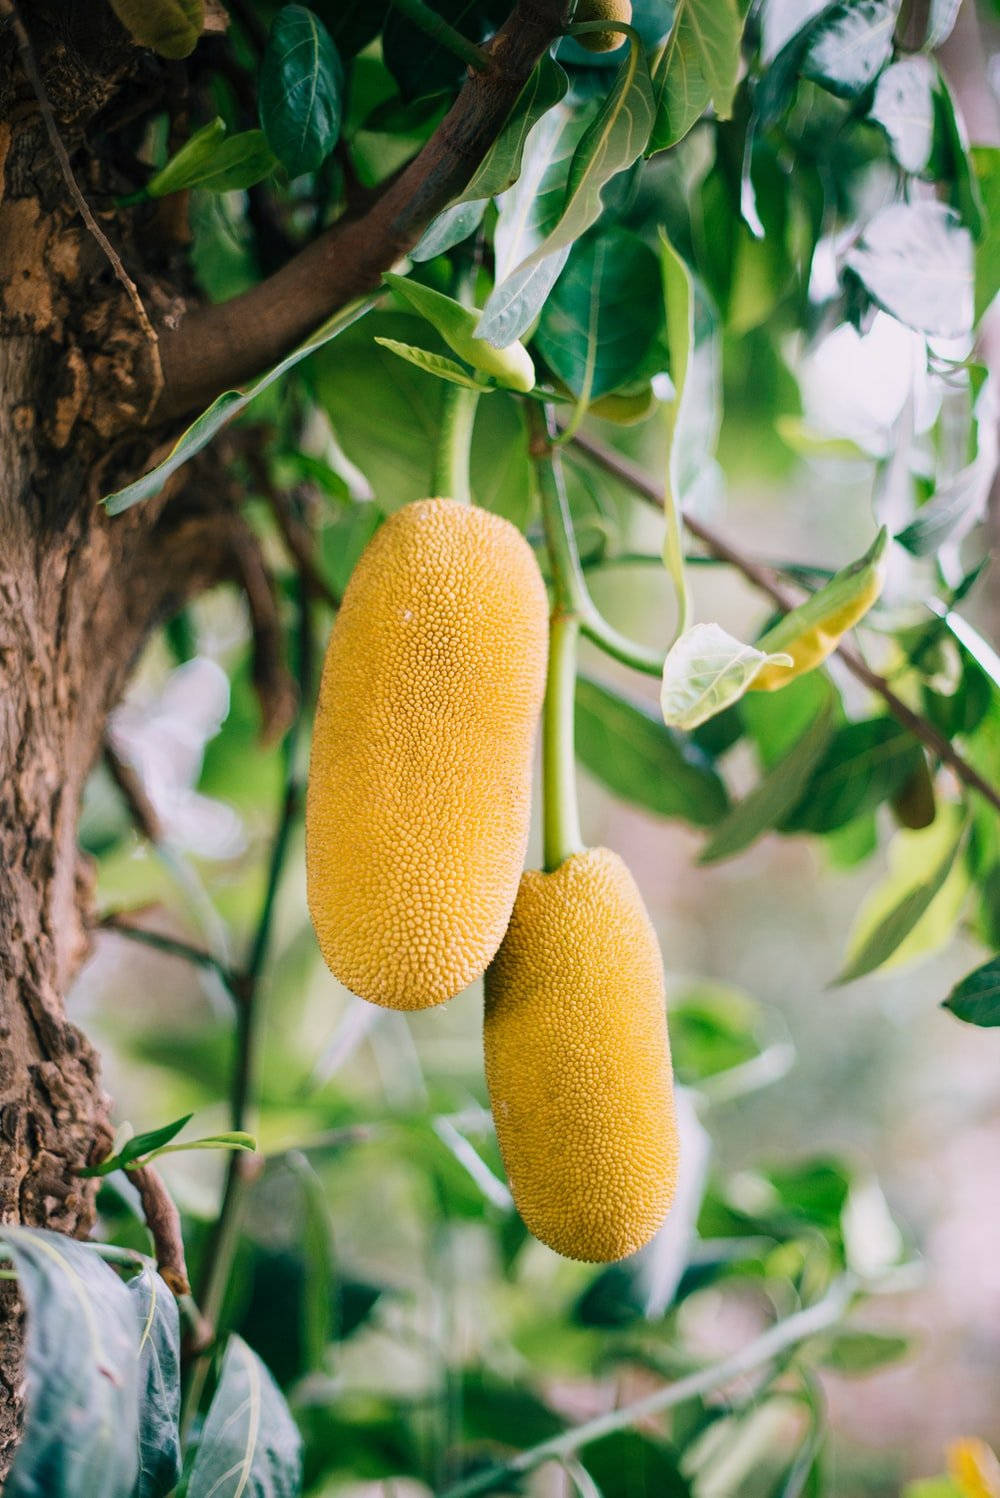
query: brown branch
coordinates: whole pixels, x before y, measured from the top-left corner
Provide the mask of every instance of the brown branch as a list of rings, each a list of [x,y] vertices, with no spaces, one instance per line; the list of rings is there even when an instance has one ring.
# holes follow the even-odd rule
[[[980,794],[1000,812],[1000,791],[983,778],[979,773],[930,722],[912,710],[895,692],[886,679],[870,668],[851,646],[840,644],[836,652],[852,675],[883,699],[891,714],[948,767],[964,785]],[[797,603],[772,569],[749,558],[704,523],[686,514],[683,520],[689,531],[703,543],[711,555],[730,564],[786,613]],[[654,507],[663,509],[663,495],[659,486],[633,462],[587,434],[578,432],[571,441],[598,466]]]
[[[159,1173],[150,1164],[128,1169],[127,1175],[138,1191],[144,1216],[155,1247],[158,1271],[176,1297],[190,1295],[190,1286],[183,1242],[180,1214]]]
[[[144,334],[151,344],[157,344],[157,335],[150,321],[134,281],[129,275],[119,255],[99,225],[74,175],[67,151],[61,137],[49,98],[38,70],[29,36],[13,0],[0,0],[0,14],[6,14],[10,19],[17,45],[22,67],[34,93],[54,153],[68,191],[88,230],[100,247],[129,298]],[[153,390],[149,404],[152,409],[160,392]]]
[[[250,614],[253,646],[252,678],[261,713],[261,740],[266,745],[272,744],[282,737],[295,717],[297,706],[297,689],[284,661],[283,641],[275,582],[252,532],[241,519],[234,517],[232,543],[233,562],[237,579],[246,597]]]
[[[362,217],[332,226],[265,281],[225,303],[201,307],[189,312],[175,329],[161,329],[159,346],[165,385],[153,417],[157,422],[181,415],[217,396],[223,389],[250,378],[280,358],[337,309],[378,286],[380,276],[412,248],[432,219],[462,191],[499,133],[535,65],[565,24],[569,0],[518,0],[510,16],[485,49],[490,61],[490,70],[469,76],[451,110],[414,160]]]

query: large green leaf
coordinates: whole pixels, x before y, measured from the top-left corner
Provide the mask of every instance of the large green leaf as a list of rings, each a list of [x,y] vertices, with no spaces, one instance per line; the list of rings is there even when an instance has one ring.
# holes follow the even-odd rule
[[[634,1498],[646,1494],[660,1498],[690,1498],[692,1489],[680,1469],[676,1454],[664,1444],[636,1431],[622,1430],[608,1435],[584,1448],[580,1456],[581,1464],[596,1483],[602,1498]]]
[[[576,690],[576,749],[582,765],[617,794],[662,816],[681,818],[697,826],[713,826],[725,813],[729,802],[724,785],[706,756],[682,736],[669,730],[647,707],[585,677],[579,677]]]
[[[656,256],[640,238],[616,227],[605,234],[590,236],[574,245],[562,274],[546,301],[534,342],[553,371],[573,393],[595,399],[635,379],[657,338],[661,326],[656,314],[660,285]]]
[[[332,149],[339,137],[342,114],[343,72],[336,47],[318,15],[300,4],[286,4],[278,11],[272,23],[260,69],[258,97],[259,118],[271,148],[292,177],[317,169]]]
[[[241,1338],[232,1334],[229,1339],[216,1392],[208,1411],[186,1491],[186,1498],[299,1498],[301,1479],[301,1440],[282,1394],[264,1364]]]
[[[848,254],[845,265],[859,278],[874,301],[907,325],[934,335],[959,336],[970,330],[974,318],[972,240],[953,209],[932,200],[912,203],[894,203],[880,210],[867,225],[861,240]]]
[[[834,731],[834,712],[832,693],[828,693],[828,700],[784,758],[780,759],[745,798],[731,809],[702,850],[699,861],[707,863],[730,857],[746,848],[764,832],[777,826],[799,799],[814,769],[825,752]]]
[[[177,1303],[167,1284],[152,1267],[147,1265],[127,1284],[139,1330],[139,1471],[134,1498],[166,1498],[178,1482],[181,1470],[181,1450],[178,1424],[180,1415],[180,1335]]]
[[[1000,1026],[1000,957],[995,957],[969,974],[953,987],[945,1003],[946,1007],[959,1018],[974,1025],[991,1027]]]
[[[567,250],[597,219],[602,211],[603,192],[609,180],[635,163],[647,143],[653,122],[653,100],[647,64],[639,49],[633,46],[618,72],[612,88],[576,148],[569,169],[565,195],[557,222],[536,248],[518,265],[512,275],[524,275],[559,251]],[[510,293],[501,281],[486,303],[478,334],[501,346],[525,330],[533,315],[520,308],[516,317],[512,314]],[[505,307],[502,329],[499,307]]]
[[[277,160],[261,130],[249,130],[233,135],[220,134],[217,122],[212,122],[197,133],[147,184],[145,194],[152,197],[162,197],[181,190],[197,188],[216,194],[245,189],[263,180],[276,168]]]
[[[841,97],[854,98],[868,88],[892,56],[894,28],[901,0],[841,0],[822,14],[811,28],[801,67],[802,75]]]
[[[85,1245],[47,1230],[0,1226],[0,1239],[10,1249],[27,1313],[25,1368],[27,1384],[24,1434],[4,1489],[5,1498],[132,1498],[138,1470],[138,1402],[139,1332],[130,1294],[117,1274]]]
[[[287,371],[338,336],[366,313],[374,303],[374,297],[351,304],[328,320],[312,335],[270,370],[245,388],[224,392],[186,429],[166,458],[153,469],[121,490],[105,496],[103,502],[110,515],[117,515],[160,492],[168,478],[193,456],[204,448],[220,430]]]
[[[920,54],[900,60],[885,69],[878,81],[869,117],[886,132],[894,158],[903,169],[912,173],[922,173],[929,164],[934,145],[935,123],[934,92],[937,80],[936,70],[929,59]]]
[[[920,747],[905,728],[888,715],[846,724],[835,734],[824,757],[811,776],[801,799],[780,825],[784,831],[831,832],[887,800],[904,784],[919,762]]]
[[[678,0],[672,30],[652,64],[652,83],[656,118],[647,148],[647,155],[667,148],[684,137],[711,102],[719,119],[729,119],[739,75],[742,16],[734,0]]]

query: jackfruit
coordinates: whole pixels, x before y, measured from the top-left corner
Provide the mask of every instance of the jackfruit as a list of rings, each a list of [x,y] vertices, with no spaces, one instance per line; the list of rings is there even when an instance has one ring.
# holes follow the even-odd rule
[[[486,1078],[500,1147],[514,1200],[526,1225],[535,1236],[567,1258],[607,1263],[635,1252],[655,1234],[670,1208],[677,1183],[678,1145],[662,964],[656,936],[630,873],[616,853],[600,847],[571,856],[552,873],[524,873],[508,931],[486,976],[484,1038]]]
[[[593,22],[605,20],[630,24],[632,20],[632,0],[580,0],[573,15],[574,23]],[[604,31],[596,31],[575,36],[575,40],[587,50],[596,53],[611,51],[621,46],[626,38],[621,31],[611,29]]]
[[[314,926],[326,964],[347,989],[385,1007],[414,1010],[448,1000],[481,975],[500,943],[514,902],[528,838],[532,751],[544,688],[547,648],[546,590],[531,548],[510,522],[481,509],[437,497],[405,505],[378,530],[354,569],[330,638],[320,687],[309,776],[306,821],[307,893]]]

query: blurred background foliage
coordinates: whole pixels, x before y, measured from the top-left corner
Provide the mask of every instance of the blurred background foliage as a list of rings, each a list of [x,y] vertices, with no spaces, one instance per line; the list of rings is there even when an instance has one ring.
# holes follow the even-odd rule
[[[303,730],[281,744],[261,742],[259,634],[237,589],[220,589],[169,623],[144,656],[127,702],[115,713],[111,745],[118,760],[137,770],[161,835],[150,842],[106,767],[86,795],[83,846],[95,859],[105,929],[73,995],[73,1016],[98,1040],[120,1117],[144,1130],[193,1111],[200,1131],[246,1124],[229,1116],[234,1062],[233,998],[222,978],[244,965],[263,908],[276,824],[291,810],[270,948],[257,990],[260,1037],[254,1121],[263,1165],[247,1195],[221,1316],[268,1364],[305,1441],[305,1492],[330,1497],[446,1495],[477,1469],[618,1407],[754,1342],[773,1320],[820,1299],[846,1268],[871,1290],[853,1312],[760,1369],[603,1438],[526,1481],[539,1495],[893,1495],[947,1467],[946,1447],[962,1435],[1000,1443],[1000,1118],[994,1032],[963,1023],[941,1007],[1000,948],[1000,827],[994,811],[834,659],[779,693],[749,695],[687,736],[658,719],[653,686],[585,646],[577,712],[584,834],[627,858],[659,929],[683,1119],[684,1180],[668,1224],[646,1250],[619,1266],[566,1263],[528,1238],[512,1208],[486,1109],[479,993],[407,1018],[354,999],[328,974],[318,955],[305,904],[301,825],[286,792],[302,784],[317,660],[359,552],[383,516],[430,489],[446,385],[373,341],[376,335],[447,353],[427,324],[390,298],[280,382],[223,439],[274,578]],[[896,537],[883,599],[863,623],[861,647],[907,705],[958,746],[988,780],[1000,773],[996,574],[989,575],[990,495],[995,468],[994,323],[976,331],[1000,284],[1000,136],[987,115],[1000,68],[1000,29],[990,4],[766,1],[749,9],[731,120],[703,117],[707,95],[670,147],[615,176],[528,333],[541,377],[556,391],[613,405],[588,414],[584,435],[634,460],[656,485],[667,463],[672,392],[659,260],[660,229],[695,278],[694,416],[684,433],[685,507],[744,554],[807,590],[871,543],[873,513]],[[376,186],[414,153],[439,122],[465,66],[396,9],[315,0],[343,69],[343,123],[337,149],[290,176],[263,155],[262,179],[197,186],[191,195],[192,264],[208,297],[231,297]],[[572,444],[565,452],[575,526],[594,597],[604,612],[649,646],[663,645],[676,623],[676,598],[661,565],[663,518]],[[228,37],[208,37],[200,49],[191,132],[218,116],[230,132],[257,130],[248,110],[276,7],[254,0],[235,5]],[[475,500],[511,518],[539,543],[522,403],[501,389],[479,401],[470,467]],[[557,50],[571,90],[524,158],[557,194],[574,144],[621,60],[590,57],[566,41]],[[692,546],[688,577],[697,617],[751,641],[771,622],[773,607],[737,569]],[[773,802],[699,863],[721,823],[787,754],[832,699],[832,736],[807,765],[797,797]],[[481,303],[491,284],[491,245],[499,258],[518,185],[485,207],[466,236],[412,273],[439,290],[471,266]],[[182,1212],[195,1283],[212,1237],[222,1169],[215,1155],[182,1153],[162,1163]],[[910,927],[884,941],[877,972],[845,988],[830,985],[901,901],[930,889]],[[100,1234],[106,1241],[146,1249],[133,1190],[121,1173],[102,1185]],[[955,1449],[951,1475],[912,1488],[913,1498],[1000,1491],[974,1486],[976,1462],[991,1481],[988,1451]],[[435,8],[474,41],[505,18],[507,4],[436,0]],[[654,51],[684,18],[655,0],[634,7],[643,42]],[[167,161],[165,127],[143,142],[151,173]]]

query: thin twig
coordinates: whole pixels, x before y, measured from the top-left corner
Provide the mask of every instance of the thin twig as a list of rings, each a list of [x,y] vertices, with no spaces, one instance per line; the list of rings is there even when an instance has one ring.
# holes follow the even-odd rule
[[[887,680],[869,667],[852,647],[841,643],[836,651],[851,674],[883,699],[892,715],[946,765],[965,786],[978,793],[1000,812],[1000,789],[990,784],[929,721],[909,707],[894,691]],[[685,513],[684,522],[690,532],[701,540],[712,555],[730,564],[786,613],[795,607],[797,601],[772,569],[749,558],[703,522]],[[578,431],[571,444],[584,453],[598,466],[656,508],[663,509],[663,497],[658,485],[633,462],[587,434]]]
[[[235,976],[229,967],[208,949],[180,939],[136,925],[128,912],[111,911],[105,914],[97,923],[97,929],[111,931],[137,943],[215,972],[230,989],[235,980]]]
[[[163,829],[158,815],[135,769],[120,757],[109,738],[105,738],[103,749],[104,761],[113,781],[121,793],[134,823],[142,836],[154,845],[163,842]]]
[[[0,0],[0,13],[6,12],[11,20],[23,69],[35,95],[47,133],[67,188],[88,230],[99,245],[131,302],[142,330],[150,344],[156,345],[158,340],[134,281],[129,275],[119,255],[97,222],[76,179],[46,91],[38,70],[30,39],[13,0]],[[152,397],[155,402],[159,394],[157,390]]]
[[[853,1275],[846,1274],[835,1281],[822,1300],[776,1323],[760,1336],[735,1353],[624,1406],[576,1426],[505,1461],[491,1466],[448,1489],[441,1498],[471,1498],[494,1489],[502,1482],[524,1475],[547,1461],[559,1460],[607,1435],[629,1427],[694,1398],[700,1397],[775,1360],[786,1350],[835,1324],[843,1316],[858,1285]]]
[[[176,1297],[190,1296],[190,1286],[183,1243],[180,1214],[161,1177],[152,1165],[129,1168],[127,1175],[138,1191],[146,1224],[153,1239],[159,1272]]]

